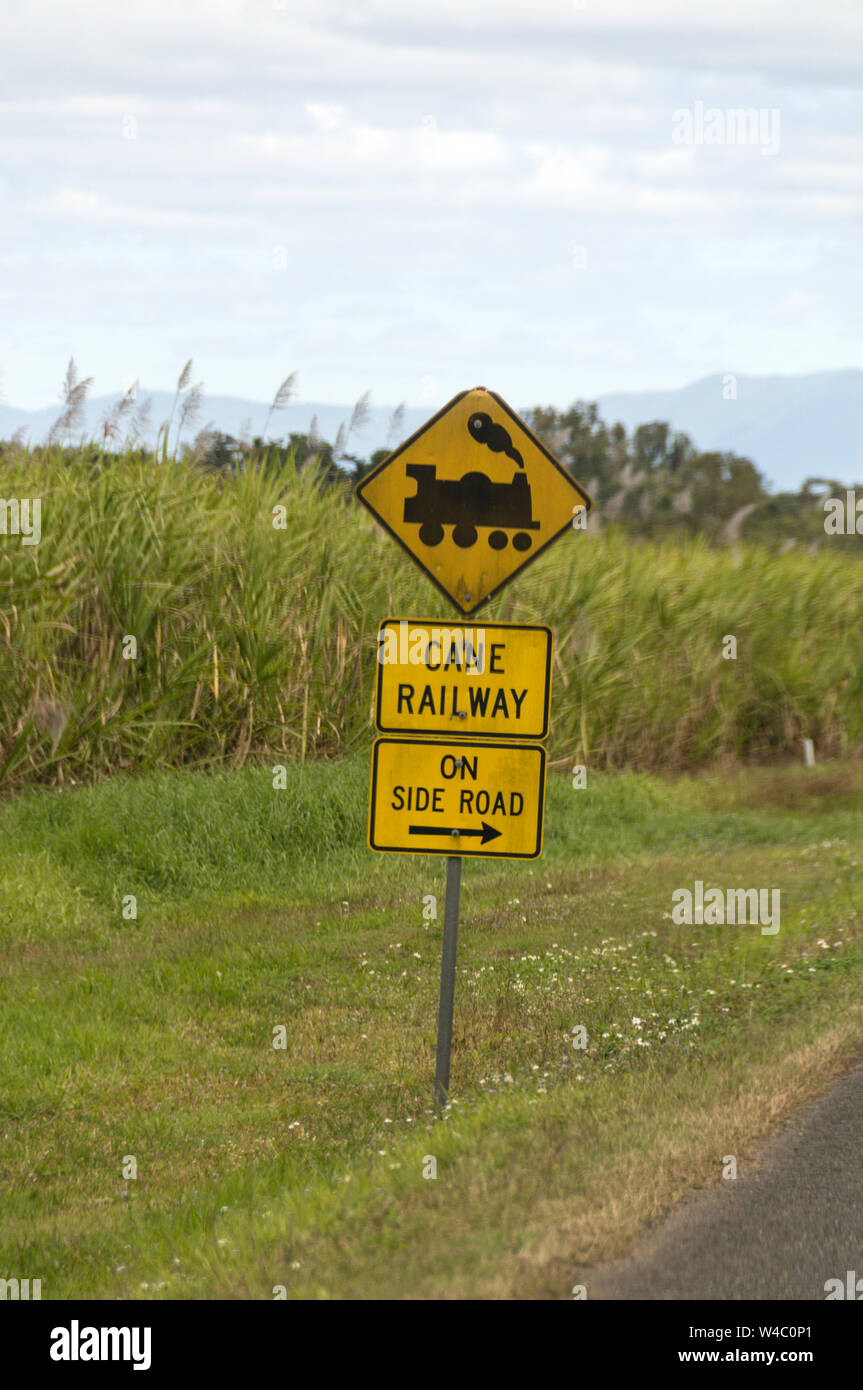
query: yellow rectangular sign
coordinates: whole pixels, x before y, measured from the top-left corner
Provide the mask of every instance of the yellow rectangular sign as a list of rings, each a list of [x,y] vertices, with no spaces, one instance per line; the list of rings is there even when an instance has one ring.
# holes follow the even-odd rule
[[[372,850],[533,859],[541,853],[545,780],[546,752],[542,745],[421,739],[379,738],[373,745],[368,842]]]
[[[388,619],[381,624],[378,635],[376,725],[381,733],[412,732],[519,739],[545,739],[548,735],[551,676],[552,636],[549,627],[499,624],[445,624],[411,619]]]

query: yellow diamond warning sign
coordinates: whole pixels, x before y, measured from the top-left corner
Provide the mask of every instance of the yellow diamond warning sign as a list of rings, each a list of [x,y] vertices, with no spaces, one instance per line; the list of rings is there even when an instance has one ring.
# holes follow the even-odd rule
[[[575,517],[592,506],[588,495],[499,396],[482,387],[460,393],[356,486],[357,497],[462,613],[471,613],[572,526]]]
[[[507,743],[381,738],[373,746],[369,827],[369,845],[373,850],[534,859],[541,853],[546,755],[543,746]]]
[[[413,731],[448,735],[489,736],[507,739],[544,739],[548,735],[551,676],[552,636],[549,627],[501,624],[446,624],[408,619],[388,619],[379,628],[376,727],[384,733]]]

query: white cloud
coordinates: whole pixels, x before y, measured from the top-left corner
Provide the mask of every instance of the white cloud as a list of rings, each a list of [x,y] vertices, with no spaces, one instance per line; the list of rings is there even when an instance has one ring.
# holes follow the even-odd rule
[[[324,131],[333,131],[344,127],[348,121],[348,112],[345,106],[333,103],[307,102],[305,108],[319,128]]]
[[[674,177],[691,174],[695,167],[695,147],[658,148],[636,156],[634,163],[637,173],[647,179],[654,178],[663,180]]]
[[[309,133],[240,133],[230,138],[232,146],[246,159],[253,159],[287,169],[314,173],[317,177],[347,176],[359,179],[371,173],[388,177],[431,173],[451,177],[491,171],[501,172],[510,166],[512,156],[504,141],[491,131],[441,130],[434,123],[411,129],[389,128],[351,119],[342,107],[336,120],[330,107],[323,121],[318,107],[311,112],[319,129]]]
[[[191,213],[148,207],[138,207],[116,203],[92,190],[69,188],[64,188],[57,191],[45,206],[45,214],[62,219],[72,219],[100,226],[124,227],[147,229],[168,229],[187,228],[196,224],[199,219]]]

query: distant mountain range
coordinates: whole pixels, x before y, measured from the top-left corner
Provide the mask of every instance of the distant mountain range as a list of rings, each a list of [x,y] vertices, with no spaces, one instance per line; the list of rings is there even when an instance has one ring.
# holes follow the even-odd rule
[[[751,458],[775,488],[794,491],[807,476],[829,476],[849,485],[863,477],[863,454],[860,443],[863,420],[863,370],[850,369],[799,376],[709,376],[678,390],[603,394],[596,399],[601,416],[609,424],[620,420],[630,432],[640,424],[661,420],[688,434],[701,450],[728,450]],[[184,436],[190,439],[205,423],[236,437],[244,430],[250,435],[262,433],[269,409],[265,403],[229,396],[205,396],[199,420]],[[271,417],[269,434],[280,438],[292,432],[307,433],[314,416],[320,437],[333,441],[341,423],[348,425],[353,406],[297,401]],[[29,412],[0,404],[0,438],[9,437],[22,426],[32,443],[42,442],[60,411],[59,404]],[[348,451],[366,458],[376,449],[400,442],[387,436],[393,406],[371,406],[369,422],[348,439]],[[98,434],[100,420],[117,398],[102,396],[87,402],[84,435]],[[141,392],[140,399],[152,398],[153,433],[168,416],[174,399],[172,391]],[[443,402],[405,409],[400,439],[414,432]],[[530,403],[511,402],[517,410],[526,411]]]
[[[809,476],[826,476],[848,484],[863,478],[863,449],[860,442],[863,423],[863,370],[851,369],[799,376],[729,377],[716,374],[674,391],[605,394],[598,398],[599,411],[606,422],[620,421],[630,430],[647,421],[664,420],[691,437],[700,450],[728,450],[750,458],[777,489],[794,490]],[[725,399],[722,391],[736,390],[736,398]]]

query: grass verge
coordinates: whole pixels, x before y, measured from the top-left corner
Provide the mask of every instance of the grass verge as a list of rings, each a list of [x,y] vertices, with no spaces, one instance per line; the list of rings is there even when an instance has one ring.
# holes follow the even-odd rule
[[[443,860],[372,855],[362,847],[367,765],[363,758],[293,768],[287,791],[275,792],[267,769],[121,780],[63,793],[32,792],[0,808],[0,937],[3,1045],[0,1248],[5,1277],[43,1278],[43,1297],[265,1297],[422,1296],[566,1296],[577,1267],[614,1252],[688,1188],[717,1178],[724,1153],[744,1157],[756,1140],[863,1049],[863,1016],[855,984],[863,961],[859,882],[863,772],[854,764],[682,777],[592,776],[585,792],[551,777],[544,858],[530,865],[467,861],[459,957],[451,1110],[439,1122],[429,1113],[442,917]],[[701,878],[707,886],[780,888],[781,932],[764,937],[756,926],[678,926],[671,920],[672,892]],[[587,1049],[572,1047],[576,1027],[587,1029]],[[441,895],[435,920],[427,898]],[[134,896],[137,918],[122,915]]]

